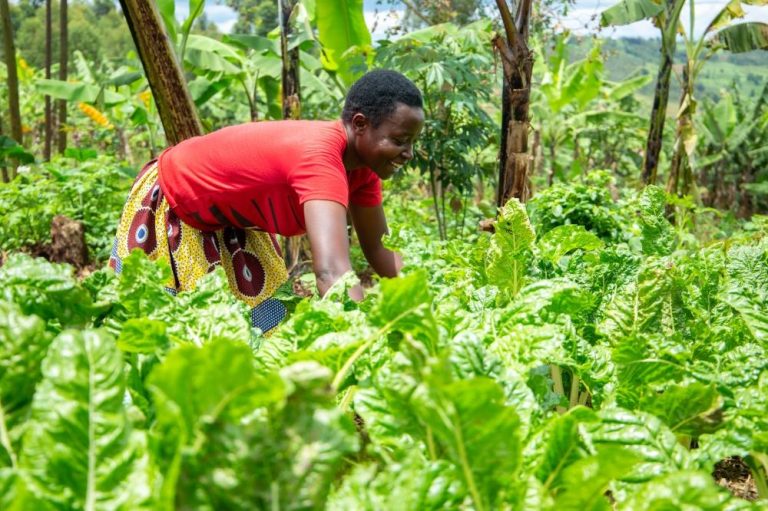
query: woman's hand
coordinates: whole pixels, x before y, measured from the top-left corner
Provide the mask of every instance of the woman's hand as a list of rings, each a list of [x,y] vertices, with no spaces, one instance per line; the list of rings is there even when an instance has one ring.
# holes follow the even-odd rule
[[[376,273],[383,277],[396,277],[403,265],[401,255],[384,247],[382,240],[383,236],[388,233],[386,218],[382,206],[366,207],[352,205],[350,209],[353,223],[363,252],[367,260]]]
[[[349,243],[347,231],[347,217],[345,207],[337,202],[325,200],[309,200],[304,203],[305,224],[311,247],[313,268],[316,278],[317,289],[322,298],[335,282],[352,269],[349,256]],[[349,294],[352,299],[358,301],[363,300],[363,292],[361,286],[357,285],[349,290]]]

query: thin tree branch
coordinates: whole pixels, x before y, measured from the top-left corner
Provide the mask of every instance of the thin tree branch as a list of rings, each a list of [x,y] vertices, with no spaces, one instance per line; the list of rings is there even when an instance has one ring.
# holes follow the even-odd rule
[[[408,0],[402,0],[402,3],[409,9],[410,9],[413,14],[424,22],[428,25],[430,25],[433,23],[425,16],[424,16],[414,4]]]

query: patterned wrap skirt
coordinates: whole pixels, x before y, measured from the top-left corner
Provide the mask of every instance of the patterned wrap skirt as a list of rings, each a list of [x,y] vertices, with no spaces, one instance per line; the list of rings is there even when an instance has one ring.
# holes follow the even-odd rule
[[[224,267],[232,293],[251,308],[251,324],[265,332],[272,330],[285,316],[286,310],[281,302],[271,297],[288,277],[275,235],[261,231],[229,227],[209,232],[198,230],[182,222],[170,208],[158,183],[158,163],[153,159],[140,171],[133,185],[120,220],[109,264],[117,273],[121,272],[123,259],[136,249],[142,250],[153,260],[164,260],[172,267],[173,279],[165,285],[172,294],[193,289],[198,280],[218,266]]]

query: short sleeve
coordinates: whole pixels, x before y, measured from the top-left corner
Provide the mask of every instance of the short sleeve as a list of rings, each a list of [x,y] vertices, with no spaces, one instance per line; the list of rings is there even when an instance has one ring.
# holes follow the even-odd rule
[[[298,196],[298,200],[300,205],[309,200],[329,200],[337,202],[347,208],[349,204],[348,182],[340,157],[327,149],[319,148],[313,151],[308,151],[300,164],[289,173],[289,184]]]
[[[350,203],[357,206],[368,207],[378,206],[382,204],[382,187],[380,178],[370,169],[361,169],[353,172],[349,182],[350,196]]]

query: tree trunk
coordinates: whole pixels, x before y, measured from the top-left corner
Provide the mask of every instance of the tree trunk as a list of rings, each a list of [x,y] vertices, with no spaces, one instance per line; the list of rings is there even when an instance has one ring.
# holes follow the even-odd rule
[[[505,0],[497,0],[505,30],[506,38],[497,35],[493,42],[500,54],[504,73],[502,100],[502,127],[497,204],[500,208],[512,197],[524,202],[531,196],[529,175],[531,164],[531,156],[528,150],[528,133],[530,129],[529,112],[533,55],[527,45],[529,17],[531,10],[531,0],[519,1],[515,19],[513,19]]]
[[[662,140],[669,94],[669,88],[672,65],[672,60],[662,48],[662,59],[657,77],[656,87],[652,109],[650,126],[646,146],[646,151],[643,166],[642,179],[645,184],[655,184],[657,179],[658,163],[662,145]]]
[[[694,181],[687,150],[685,146],[686,137],[693,129],[693,116],[695,108],[695,102],[693,98],[693,85],[687,61],[683,71],[683,87],[679,110],[676,123],[675,142],[674,150],[670,168],[670,172],[667,183],[667,193],[675,194],[681,197],[690,194],[694,187]],[[682,176],[682,187],[680,182]]]
[[[645,184],[656,184],[658,167],[663,138],[663,134],[669,95],[670,79],[676,45],[677,26],[684,0],[666,0],[666,18],[662,32],[661,62],[658,71],[648,136],[642,174],[642,179]]]
[[[60,44],[59,80],[66,81],[68,72],[67,68],[68,64],[68,8],[67,4],[68,0],[60,0]],[[59,127],[57,147],[58,152],[63,154],[66,149],[67,141],[67,133],[66,129],[67,115],[67,104],[66,100],[58,100],[58,129]]]
[[[13,30],[11,21],[9,4],[8,0],[0,0],[0,21],[2,25],[5,62],[7,69],[9,112],[11,133],[11,137],[19,144],[23,144],[22,135],[22,129],[19,102],[19,94],[15,44],[13,40]]]
[[[282,72],[282,114],[284,119],[299,119],[301,106],[300,97],[299,64],[299,48],[288,49],[289,38],[292,32],[290,21],[291,14],[297,3],[297,0],[280,0],[279,5],[279,11],[281,42]],[[302,235],[283,238],[283,251],[285,263],[289,273],[299,266],[302,256]]]
[[[299,48],[288,49],[288,41],[293,29],[290,24],[290,16],[297,3],[297,0],[282,0],[280,3],[281,10],[280,14],[281,32],[282,78],[282,110],[284,119],[296,119],[300,118],[300,92],[299,69]]]
[[[46,0],[45,35],[45,79],[51,79],[52,56],[52,0]],[[44,147],[43,156],[45,161],[49,161],[51,157],[53,132],[53,117],[51,97],[48,95],[45,96],[44,119]]]
[[[154,97],[165,132],[168,145],[174,145],[188,138],[201,135],[203,130],[180,66],[154,1],[150,0],[119,0]]]

